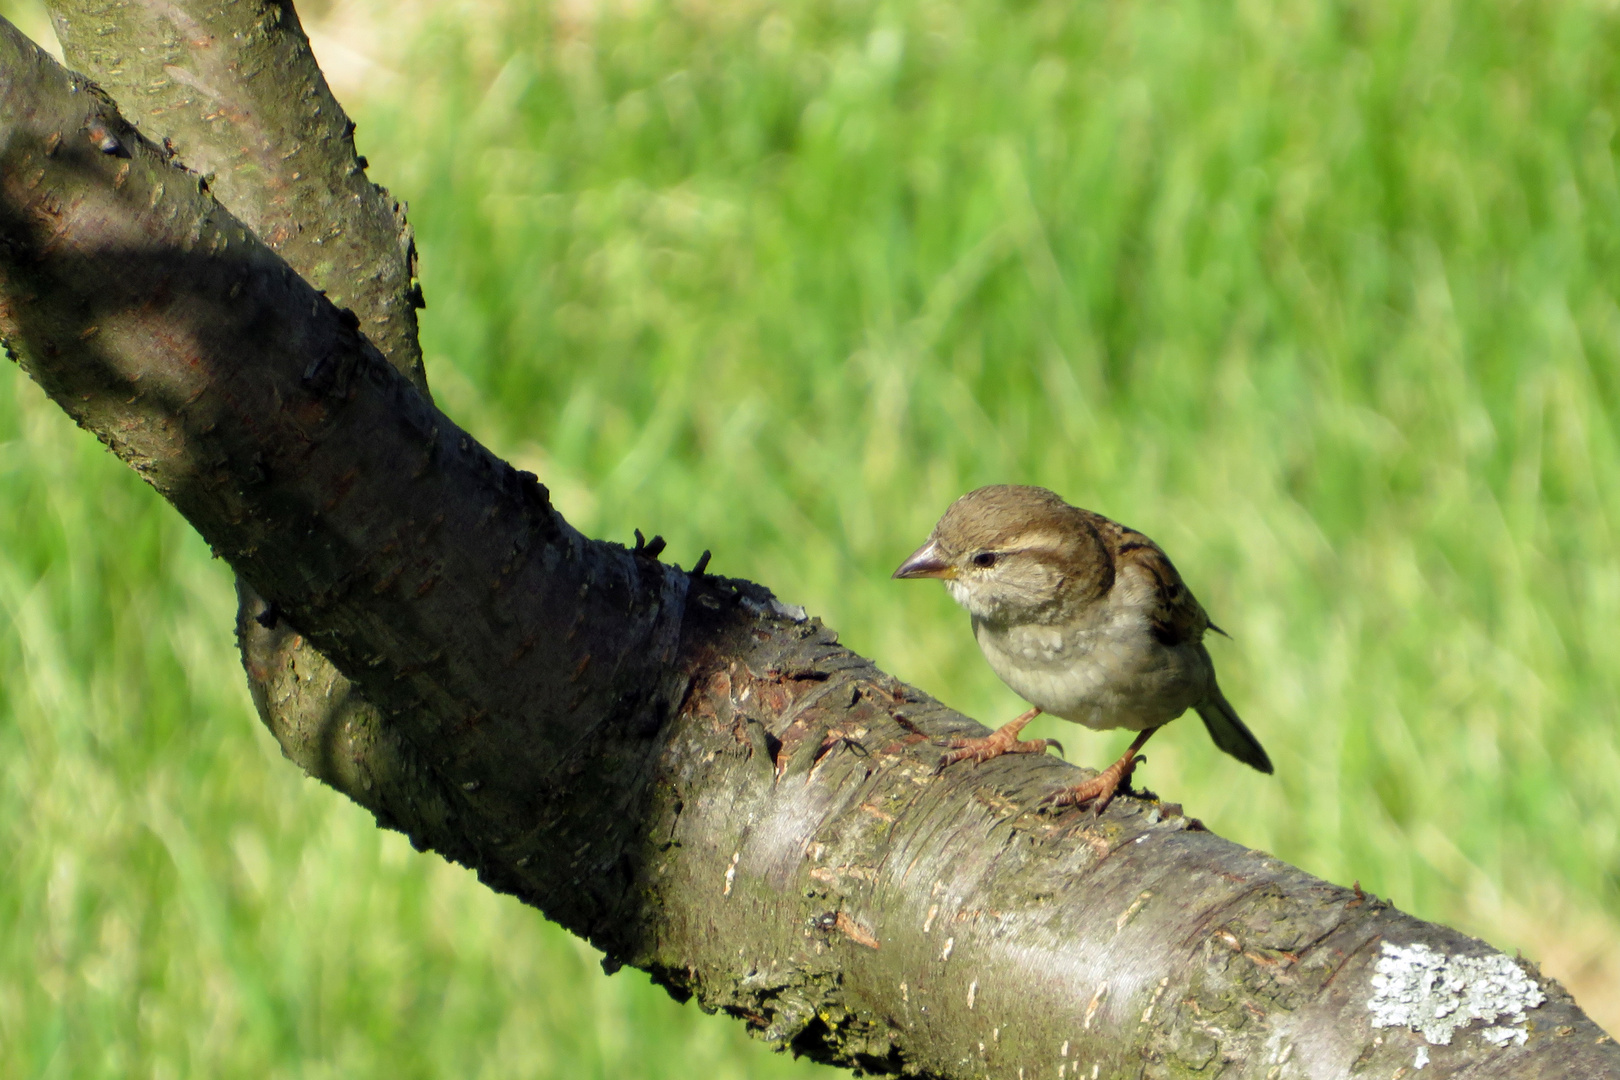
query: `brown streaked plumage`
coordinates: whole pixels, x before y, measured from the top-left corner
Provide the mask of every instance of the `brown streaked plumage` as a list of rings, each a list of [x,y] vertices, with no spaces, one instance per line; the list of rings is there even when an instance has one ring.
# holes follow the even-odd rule
[[[951,505],[926,542],[894,572],[896,578],[940,577],[955,599],[969,610],[977,640],[995,672],[1035,707],[985,739],[959,740],[940,766],[968,759],[983,761],[1007,752],[1044,752],[1049,740],[1019,741],[1021,728],[1042,711],[1097,729],[1128,728],[1140,732],[1127,754],[1094,779],[1051,796],[1057,803],[1095,802],[1100,811],[1135,767],[1136,755],[1153,731],[1191,708],[1197,710],[1218,747],[1264,773],[1273,771],[1269,758],[1221,693],[1202,636],[1214,626],[1165,553],[1147,536],[1093,512],[1069,505],[1053,492],[1038,487],[999,485],[974,490]]]

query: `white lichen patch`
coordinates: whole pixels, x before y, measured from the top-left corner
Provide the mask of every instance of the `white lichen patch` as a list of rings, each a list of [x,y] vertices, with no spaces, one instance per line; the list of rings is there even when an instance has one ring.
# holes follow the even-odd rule
[[[785,618],[797,623],[802,623],[808,620],[806,609],[800,605],[786,605],[774,597],[770,597],[768,606],[744,595],[740,600],[741,605],[753,615],[762,616],[768,612],[778,617]]]
[[[1421,1033],[1429,1044],[1449,1045],[1455,1031],[1476,1020],[1494,1021],[1505,1016],[1509,1023],[1483,1028],[1481,1036],[1499,1047],[1511,1042],[1523,1044],[1528,1037],[1525,1010],[1539,1006],[1546,998],[1541,989],[1513,960],[1501,954],[1476,957],[1447,955],[1420,943],[1402,947],[1385,941],[1372,981],[1373,994],[1368,1003],[1374,1027],[1404,1027]]]
[[[1483,1038],[1499,1047],[1505,1046],[1510,1042],[1520,1045],[1524,1044],[1528,1037],[1528,1031],[1525,1027],[1503,1026],[1495,1026],[1482,1029],[1479,1033]]]

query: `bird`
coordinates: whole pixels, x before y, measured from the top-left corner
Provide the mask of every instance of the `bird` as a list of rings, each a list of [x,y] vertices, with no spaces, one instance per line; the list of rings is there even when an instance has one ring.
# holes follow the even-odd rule
[[[1053,805],[1092,805],[1100,815],[1142,759],[1138,755],[1153,733],[1191,708],[1200,715],[1217,748],[1265,774],[1274,772],[1267,753],[1221,692],[1203,637],[1216,627],[1161,548],[1144,534],[1094,512],[1071,505],[1049,489],[1021,485],[991,485],[967,493],[950,505],[926,541],[893,572],[894,579],[939,578],[955,601],[968,610],[977,642],[994,672],[1033,707],[987,737],[954,740],[939,769],[968,759],[981,763],[1006,753],[1044,753],[1056,740],[1020,740],[1023,728],[1042,712],[1097,730],[1125,728],[1139,732],[1124,755],[1095,777],[1046,796]]]

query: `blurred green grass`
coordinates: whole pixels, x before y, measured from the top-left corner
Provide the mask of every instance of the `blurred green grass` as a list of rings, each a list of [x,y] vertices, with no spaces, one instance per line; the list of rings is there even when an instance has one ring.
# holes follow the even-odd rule
[[[1223,759],[1192,722],[1155,739],[1143,781],[1228,836],[1545,961],[1612,1030],[1620,1026],[1620,573],[1616,419],[1620,411],[1620,196],[1614,148],[1620,12],[1600,3],[1055,2],[740,3],[376,5],[357,0],[305,15],[370,59],[346,93],[374,177],[411,202],[428,299],[422,334],[440,404],[491,446],[540,474],[575,525],[609,539],[659,531],[685,566],[710,547],[717,571],[756,578],[820,615],[888,669],[990,723],[1022,708],[979,659],[964,616],[938,589],[886,580],[951,499],[981,482],[1038,482],[1158,538],[1232,641],[1213,645],[1227,692],[1278,761],[1274,780]],[[0,988],[0,1074],[13,1075],[759,1076],[817,1071],[749,1044],[736,1025],[673,1005],[635,973],[602,977],[585,948],[390,833],[286,764],[254,720],[230,644],[230,577],[172,512],[14,373],[0,380]],[[1080,760],[1111,759],[1123,740],[1046,722]]]

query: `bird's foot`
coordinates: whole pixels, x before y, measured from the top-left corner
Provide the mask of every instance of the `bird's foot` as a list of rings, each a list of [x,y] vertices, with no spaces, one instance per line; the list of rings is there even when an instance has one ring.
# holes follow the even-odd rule
[[[1073,805],[1082,806],[1092,802],[1093,813],[1100,815],[1104,811],[1122,786],[1128,788],[1128,778],[1136,763],[1146,759],[1137,755],[1126,768],[1121,762],[1117,762],[1086,782],[1060,789],[1045,796],[1041,802],[1056,807]]]
[[[1020,740],[1019,736],[1023,728],[1042,711],[1037,707],[1026,712],[988,736],[977,738],[955,738],[950,741],[951,750],[942,756],[936,768],[936,773],[959,761],[971,760],[978,764],[1006,754],[1042,754],[1050,747],[1056,747],[1062,753],[1062,745],[1055,739]]]
[[[1150,728],[1138,735],[1124,755],[1093,778],[1082,783],[1059,789],[1042,798],[1043,803],[1058,807],[1073,805],[1079,807],[1091,802],[1093,815],[1101,815],[1122,786],[1128,788],[1128,782],[1137,765],[1146,759],[1138,753],[1156,729]]]

